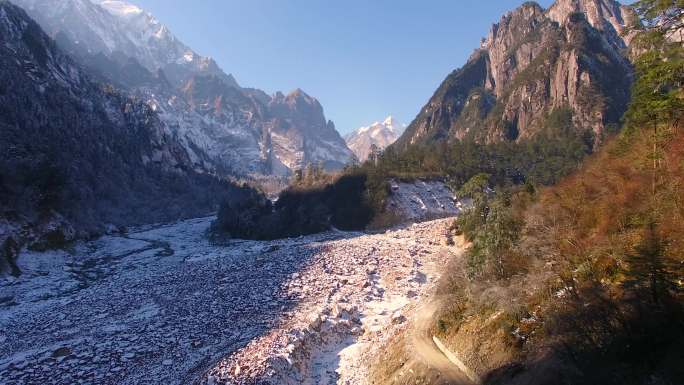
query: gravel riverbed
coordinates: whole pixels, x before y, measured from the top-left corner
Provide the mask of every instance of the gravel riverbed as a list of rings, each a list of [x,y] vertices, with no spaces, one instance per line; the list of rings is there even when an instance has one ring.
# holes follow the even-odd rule
[[[22,276],[0,278],[0,377],[3,384],[128,384],[151,383],[177,384],[200,383],[257,384],[364,384],[366,359],[392,328],[401,327],[411,309],[438,278],[440,269],[457,249],[443,245],[449,218],[417,224],[377,234],[332,231],[316,235],[268,242],[234,241],[224,245],[210,244],[205,235],[213,217],[207,217],[113,235],[75,245],[70,251],[23,252],[18,260]]]

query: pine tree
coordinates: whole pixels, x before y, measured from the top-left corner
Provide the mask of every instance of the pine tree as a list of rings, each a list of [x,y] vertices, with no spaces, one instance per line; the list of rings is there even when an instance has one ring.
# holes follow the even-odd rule
[[[653,305],[659,306],[663,303],[663,299],[669,294],[671,290],[676,290],[678,286],[676,282],[678,274],[677,273],[678,267],[676,263],[669,261],[665,254],[665,243],[658,231],[656,223],[652,221],[646,227],[641,241],[635,248],[635,252],[628,259],[630,267],[628,274],[631,278],[627,282],[630,286],[647,289]]]
[[[641,0],[634,5],[642,23],[637,27],[640,32],[635,39],[634,44],[638,51],[643,52],[635,61],[637,79],[633,88],[632,102],[626,116],[629,128],[633,129],[646,125],[657,130],[658,125],[665,123],[676,127],[684,115],[684,96],[681,91],[684,84],[684,50],[682,40],[678,40],[676,35],[681,34],[684,29],[684,0]]]
[[[641,0],[632,5],[636,11],[640,19],[641,25],[647,32],[652,32],[659,35],[676,39],[682,42],[682,33],[684,29],[684,0]]]

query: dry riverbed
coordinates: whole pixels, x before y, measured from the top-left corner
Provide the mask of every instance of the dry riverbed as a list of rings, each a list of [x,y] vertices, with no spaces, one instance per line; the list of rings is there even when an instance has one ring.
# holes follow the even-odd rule
[[[335,232],[272,242],[236,241],[226,245],[211,245],[204,236],[212,218],[200,218],[78,244],[71,252],[23,253],[18,262],[24,273],[18,278],[0,277],[0,378],[6,384],[122,384],[155,383],[176,384],[199,383],[259,384],[364,384],[367,374],[365,364],[392,331],[404,326],[417,303],[427,294],[440,275],[440,270],[458,249],[443,245],[449,220],[436,220],[378,234]]]

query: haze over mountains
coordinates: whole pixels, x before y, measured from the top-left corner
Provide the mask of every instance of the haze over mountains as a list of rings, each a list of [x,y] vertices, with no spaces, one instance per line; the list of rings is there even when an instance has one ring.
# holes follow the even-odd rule
[[[17,4],[25,8],[57,42],[59,46],[103,80],[119,86],[143,100],[158,113],[168,133],[178,139],[190,156],[195,169],[215,172],[221,175],[286,175],[311,163],[321,163],[328,169],[339,169],[352,160],[353,156],[331,122],[327,121],[317,100],[297,90],[286,96],[280,93],[270,96],[260,90],[241,88],[232,75],[224,73],[212,59],[198,54],[178,40],[168,29],[151,15],[134,5],[114,0],[17,0]]]

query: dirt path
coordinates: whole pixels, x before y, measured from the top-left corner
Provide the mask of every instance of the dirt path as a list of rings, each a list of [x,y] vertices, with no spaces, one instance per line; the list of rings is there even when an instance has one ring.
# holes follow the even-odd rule
[[[433,299],[419,306],[416,311],[412,329],[410,333],[408,352],[413,355],[413,359],[417,360],[427,366],[438,370],[446,381],[453,384],[470,384],[472,382],[464,372],[441,351],[435,343],[431,330],[434,320],[434,315],[439,308],[439,300]]]

